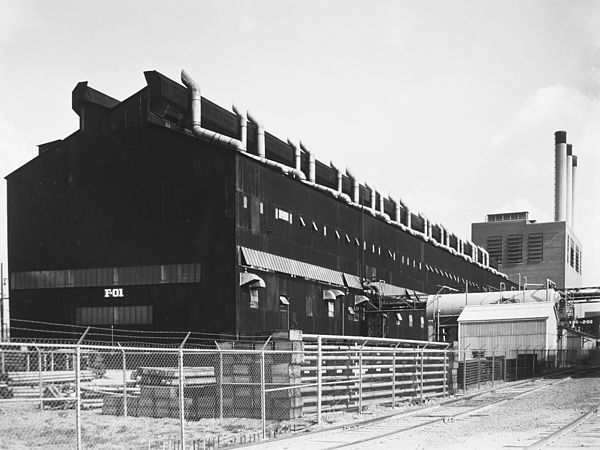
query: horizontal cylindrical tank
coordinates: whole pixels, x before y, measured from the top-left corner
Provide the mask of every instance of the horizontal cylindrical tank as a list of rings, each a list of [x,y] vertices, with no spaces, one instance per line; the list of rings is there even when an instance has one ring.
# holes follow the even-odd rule
[[[459,315],[466,305],[483,305],[504,302],[512,302],[516,303],[527,302],[540,302],[551,301],[558,302],[560,298],[557,292],[552,289],[536,289],[538,290],[512,291],[503,291],[468,293],[454,293],[450,294],[430,295],[427,299],[426,310],[427,320],[434,319],[439,309],[439,315],[444,316]]]

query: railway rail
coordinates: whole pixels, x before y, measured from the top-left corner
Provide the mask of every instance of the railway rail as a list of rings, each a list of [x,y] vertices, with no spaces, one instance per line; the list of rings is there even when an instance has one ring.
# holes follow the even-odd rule
[[[600,395],[597,395],[590,399],[594,404],[584,413],[573,420],[563,423],[556,423],[550,424],[546,433],[539,439],[523,448],[529,450],[538,450],[546,448],[576,449],[585,448],[597,448],[600,444],[600,424],[598,421],[598,411],[600,408]]]
[[[318,448],[324,450],[361,448],[366,445],[388,437],[432,425],[439,422],[448,422],[479,413],[487,409],[565,381],[570,378],[557,379],[535,379],[516,383],[512,383],[488,390],[446,401],[436,405],[423,407],[407,412],[401,412],[367,420],[314,431],[265,442],[248,445],[259,447],[263,449],[302,449],[308,447]]]

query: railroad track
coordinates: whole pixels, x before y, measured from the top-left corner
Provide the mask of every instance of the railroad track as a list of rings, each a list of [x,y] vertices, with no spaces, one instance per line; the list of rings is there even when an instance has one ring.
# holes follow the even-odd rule
[[[547,431],[538,439],[524,448],[530,450],[538,450],[546,448],[576,449],[585,448],[597,448],[600,444],[600,424],[598,412],[600,408],[600,396],[595,396],[585,403],[592,403],[592,406],[587,405],[587,411],[576,418],[572,420],[557,421],[556,423],[549,424]]]
[[[274,449],[280,450],[291,449],[317,448],[321,450],[330,450],[344,448],[360,448],[366,444],[394,435],[432,425],[439,422],[449,422],[478,413],[506,402],[565,381],[570,378],[564,378],[559,380],[535,379],[502,386],[497,388],[451,400],[432,406],[420,408],[408,412],[398,413],[354,423],[287,437],[270,441],[263,441],[248,446],[255,446],[265,450]]]

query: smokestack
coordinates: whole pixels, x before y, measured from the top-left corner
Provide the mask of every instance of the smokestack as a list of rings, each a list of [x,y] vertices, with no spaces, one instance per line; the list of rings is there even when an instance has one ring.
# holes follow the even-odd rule
[[[566,131],[557,131],[555,134],[555,221],[566,221],[567,195],[567,145],[566,143],[567,135]]]
[[[572,170],[571,183],[572,187],[571,208],[571,228],[574,229],[575,221],[575,201],[576,195],[575,197],[576,183],[577,161],[578,159],[576,155],[572,155]]]
[[[572,179],[573,165],[572,148],[572,144],[567,144],[567,158],[566,181],[566,188],[567,192],[566,197],[566,219],[568,227],[572,227],[572,209],[571,205],[572,201]]]

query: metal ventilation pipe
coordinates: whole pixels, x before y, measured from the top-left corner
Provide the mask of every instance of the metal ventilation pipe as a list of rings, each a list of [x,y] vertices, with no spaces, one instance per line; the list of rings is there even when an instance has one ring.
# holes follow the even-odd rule
[[[352,199],[353,203],[358,204],[360,203],[359,188],[359,183],[355,175],[352,174],[350,170],[346,167],[346,173],[348,177],[352,179]]]
[[[384,202],[384,197],[387,196],[382,193],[380,193],[379,202],[379,210],[381,213],[385,213]]]
[[[287,141],[290,146],[294,149],[295,169],[297,170],[301,170],[301,152],[299,146],[293,142],[290,138],[287,138]]]
[[[336,186],[337,192],[342,193],[342,174],[340,170],[340,169],[337,168],[331,160],[330,162],[330,166],[336,171],[337,177],[337,182]]]
[[[371,187],[367,185],[371,192],[371,210],[375,211],[376,209],[376,191],[374,187]]]
[[[567,193],[566,177],[567,169],[567,140],[566,131],[556,131],[555,134],[555,212],[554,217],[555,221],[566,221]]]
[[[188,90],[192,120],[192,130],[193,134],[200,138],[210,142],[229,147],[239,151],[244,151],[244,147],[242,141],[202,128],[201,123],[201,93],[198,83],[185,72],[185,70],[182,70],[181,75],[181,80]]]
[[[575,223],[575,202],[576,194],[575,196],[576,184],[576,174],[577,170],[578,158],[575,154],[572,157],[572,176],[571,181],[572,187],[571,210],[571,228],[574,229]]]
[[[300,145],[301,149],[305,151],[308,154],[309,158],[309,175],[308,177],[309,181],[314,183],[316,178],[315,159],[315,155],[313,152],[309,151],[305,145],[302,141],[300,141]]]
[[[248,119],[256,125],[258,130],[257,133],[257,155],[262,158],[266,157],[265,156],[265,142],[264,125],[248,110],[247,115]]]
[[[571,205],[572,199],[572,181],[573,163],[572,148],[572,144],[567,144],[567,158],[566,181],[566,187],[567,191],[566,198],[566,219],[568,227],[572,227],[572,209]]]
[[[398,223],[401,223],[401,202],[393,199],[391,199],[394,204],[395,221]]]
[[[411,212],[409,208],[407,207],[406,206],[407,223],[407,227],[410,229],[412,229],[412,223]]]
[[[247,122],[248,120],[246,114],[241,111],[234,103],[232,106],[232,108],[235,114],[239,117],[240,125],[240,138],[244,151],[248,150],[247,149]]]

